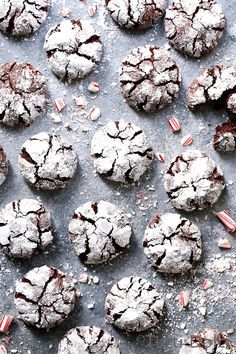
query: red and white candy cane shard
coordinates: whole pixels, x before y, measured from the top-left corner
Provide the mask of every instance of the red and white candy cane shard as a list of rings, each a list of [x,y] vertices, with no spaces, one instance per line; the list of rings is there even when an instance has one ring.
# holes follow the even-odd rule
[[[82,109],[85,108],[86,102],[85,98],[84,96],[80,96],[75,98],[76,104],[78,107]]]
[[[59,112],[66,106],[65,101],[63,98],[59,98],[54,100],[55,106],[58,112]]]
[[[159,161],[163,163],[165,162],[165,155],[163,153],[159,152],[157,152],[156,155]]]
[[[213,287],[214,285],[207,277],[202,283],[201,287],[203,288],[201,289],[207,290]]]
[[[94,15],[98,8],[98,5],[97,4],[93,4],[93,5],[89,7],[88,12],[90,17],[94,16]]]
[[[231,249],[232,247],[229,241],[226,237],[220,237],[218,243],[218,247],[224,249]]]
[[[5,333],[7,332],[9,327],[13,321],[14,319],[14,317],[10,315],[3,315],[0,320],[0,332]]]
[[[89,112],[88,117],[91,121],[95,121],[96,120],[100,117],[101,113],[100,109],[98,108],[100,107],[96,107],[94,106]]]
[[[177,132],[181,130],[181,127],[179,122],[177,118],[173,117],[173,118],[169,120],[169,124],[173,133]]]
[[[4,345],[0,345],[0,354],[7,354],[7,350],[5,346]]]
[[[229,232],[235,232],[236,230],[236,222],[231,218],[229,213],[225,210],[222,211],[215,214],[220,220],[225,227]]]
[[[182,146],[187,146],[191,144],[192,144],[193,140],[192,136],[191,135],[187,135],[181,139],[181,142]]]
[[[182,291],[179,296],[180,300],[180,304],[183,308],[188,306],[190,298],[189,292],[186,290],[184,291]]]
[[[91,82],[88,86],[88,90],[93,93],[95,93],[99,92],[100,88],[100,85],[96,82]]]

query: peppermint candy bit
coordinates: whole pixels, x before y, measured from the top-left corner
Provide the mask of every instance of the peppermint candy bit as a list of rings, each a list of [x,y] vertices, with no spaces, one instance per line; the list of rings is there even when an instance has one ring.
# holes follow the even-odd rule
[[[84,284],[88,283],[88,275],[86,274],[81,274],[80,276],[79,274],[78,280],[79,282]]]
[[[89,7],[88,12],[90,17],[93,17],[98,8],[98,5],[97,4],[93,4],[93,5]]]
[[[14,317],[10,315],[3,315],[0,320],[0,332],[5,333],[7,332],[9,327],[13,321],[14,319]]]
[[[189,292],[186,290],[184,291],[182,291],[179,296],[180,301],[180,305],[184,308],[188,306],[190,298]]]
[[[173,134],[174,133],[175,133],[180,131],[181,129],[180,123],[179,122],[177,118],[174,117],[168,121],[171,129]]]
[[[236,222],[231,218],[229,213],[225,210],[222,211],[215,214],[220,220],[225,227],[229,232],[235,232],[236,230]]]
[[[231,249],[232,247],[229,241],[226,237],[220,237],[218,243],[218,247],[224,249]]]
[[[85,108],[86,102],[86,100],[84,96],[80,96],[75,98],[76,104],[80,109],[81,109]]]
[[[58,112],[59,112],[63,109],[65,108],[66,104],[63,98],[59,98],[54,100],[55,106]]]
[[[207,290],[213,287],[214,285],[209,279],[205,279],[202,284],[202,286],[201,284],[202,289]]]
[[[193,139],[191,135],[187,135],[181,139],[181,142],[182,146],[185,146],[183,147],[191,145],[193,141]]]
[[[100,85],[96,82],[91,82],[88,86],[88,90],[93,93],[95,93],[99,92],[100,88]]]
[[[100,116],[101,115],[101,111],[100,111],[99,107],[95,107],[95,106],[89,111],[88,118],[92,121],[93,121],[97,120]]]
[[[157,151],[156,156],[161,163],[164,163],[165,161],[165,155],[163,154],[164,153],[158,152]]]
[[[0,345],[0,354],[7,354],[7,350],[5,346],[4,345]]]

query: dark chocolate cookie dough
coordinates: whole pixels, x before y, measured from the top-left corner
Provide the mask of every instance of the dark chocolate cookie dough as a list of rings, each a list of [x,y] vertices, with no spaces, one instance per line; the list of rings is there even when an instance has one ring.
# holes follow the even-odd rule
[[[2,185],[6,178],[8,171],[8,163],[6,154],[3,148],[0,145],[0,186]]]
[[[47,15],[49,6],[51,1],[49,0],[0,0],[0,31],[16,36],[30,35],[31,34],[38,30],[38,29],[45,20]]]
[[[147,45],[145,46],[136,48],[131,51],[123,60],[120,72],[120,85],[122,94],[129,105],[135,109],[150,112],[156,112],[172,102],[172,101],[178,97],[180,83],[181,79],[179,71],[175,61],[170,57],[168,52],[164,48],[160,48],[153,45]]]
[[[130,28],[146,28],[150,27],[157,22],[159,18],[163,15],[166,5],[166,0],[109,0],[105,0],[105,3],[114,21],[116,21],[121,27]]]
[[[224,152],[233,151],[236,149],[236,122],[231,121],[233,122],[226,122],[221,125],[217,125],[214,136],[213,145],[215,150],[220,152]]]
[[[15,297],[14,301],[20,318],[27,324],[34,326],[38,328],[48,330],[62,323],[69,315],[74,308],[75,302],[75,291],[73,283],[70,282],[65,275],[55,268],[45,265],[38,268],[35,268],[31,270],[26,274],[17,282],[15,290]]]
[[[19,63],[15,61],[0,64],[0,122],[1,122],[9,126],[14,126],[23,125],[28,126],[43,112],[46,102],[46,89],[45,80],[42,74],[30,64],[26,63]]]

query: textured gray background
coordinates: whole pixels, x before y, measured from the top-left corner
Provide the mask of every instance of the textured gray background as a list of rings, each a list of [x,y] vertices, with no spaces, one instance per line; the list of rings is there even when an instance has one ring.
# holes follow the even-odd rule
[[[168,108],[152,116],[137,114],[124,102],[120,93],[117,79],[119,66],[123,57],[135,46],[153,43],[161,46],[166,44],[163,21],[149,30],[136,33],[121,30],[111,20],[102,6],[96,15],[90,20],[101,34],[104,46],[103,59],[97,71],[81,82],[69,85],[60,82],[49,70],[43,47],[44,37],[50,26],[64,19],[59,14],[64,5],[72,10],[72,18],[88,18],[88,6],[91,2],[57,0],[53,2],[47,21],[36,34],[29,38],[21,40],[15,40],[4,35],[0,36],[0,54],[1,62],[13,59],[30,62],[40,69],[47,78],[50,103],[46,113],[37,119],[30,128],[16,130],[0,127],[0,142],[7,152],[10,162],[10,172],[6,182],[1,186],[0,199],[1,206],[16,198],[39,197],[51,211],[55,227],[55,240],[45,253],[40,254],[29,261],[15,262],[0,254],[0,313],[10,313],[17,315],[14,307],[12,291],[16,280],[31,268],[45,264],[57,267],[74,278],[84,271],[67,238],[68,221],[75,208],[86,201],[104,199],[118,204],[132,214],[133,236],[130,249],[111,264],[88,269],[89,275],[97,274],[101,279],[100,285],[78,285],[83,295],[77,302],[74,312],[62,325],[49,333],[42,332],[26,326],[19,320],[11,329],[12,340],[9,347],[25,354],[29,349],[33,354],[50,353],[57,353],[58,342],[67,330],[77,325],[98,325],[112,332],[120,343],[121,353],[135,353],[177,354],[179,349],[178,338],[187,336],[179,327],[180,322],[186,322],[190,334],[206,325],[211,325],[222,330],[232,327],[235,323],[235,265],[232,270],[222,275],[216,274],[209,265],[216,254],[222,253],[217,246],[217,237],[228,234],[212,213],[227,208],[236,218],[235,209],[236,186],[230,183],[224,194],[211,211],[188,214],[189,218],[198,224],[202,231],[204,243],[204,256],[195,276],[201,280],[208,276],[213,278],[219,293],[230,289],[224,303],[218,303],[211,308],[204,322],[203,318],[196,310],[193,303],[187,311],[180,311],[178,302],[175,298],[183,288],[194,289],[194,274],[174,279],[156,274],[147,262],[142,249],[142,238],[148,219],[157,211],[173,211],[163,188],[163,176],[166,166],[155,161],[152,168],[138,186],[128,189],[108,182],[95,175],[90,155],[90,141],[97,128],[112,119],[124,118],[141,126],[149,137],[155,151],[165,152],[167,163],[177,153],[183,150],[178,139],[187,134],[192,134],[194,138],[193,147],[207,151],[222,167],[227,182],[235,180],[235,154],[220,155],[214,152],[211,142],[215,126],[226,119],[227,115],[225,111],[211,107],[200,109],[193,113],[186,107],[186,89],[202,68],[218,63],[236,63],[235,53],[236,17],[236,1],[221,1],[227,20],[227,30],[217,49],[209,55],[199,60],[190,60],[181,56],[171,48],[171,54],[176,60],[180,68],[183,79],[179,98]],[[24,182],[17,168],[17,156],[21,146],[27,138],[36,133],[49,130],[60,132],[73,143],[79,158],[79,167],[75,177],[64,190],[53,193],[38,192]],[[111,285],[122,277],[131,275],[139,275],[148,279],[164,294],[173,293],[172,299],[166,301],[165,316],[156,329],[147,333],[135,335],[126,335],[105,322],[104,315],[104,302],[105,296]],[[102,115],[97,122],[81,123],[76,116],[73,96],[83,93],[101,108]],[[51,122],[50,113],[56,112],[51,99],[64,96],[68,106],[61,114],[63,122],[57,126]],[[172,135],[167,120],[174,115],[181,121],[182,131],[179,135]],[[98,81],[102,88],[98,95],[93,96],[87,92],[87,85],[92,80]],[[146,199],[140,202],[148,211],[141,211],[137,194],[144,193]],[[230,255],[231,260],[235,262],[235,250],[223,252]],[[72,128],[78,127],[78,131],[68,131],[65,126],[68,122]],[[80,127],[85,124],[90,128],[87,133],[82,132]],[[94,301],[96,307],[92,310],[87,309],[87,305]],[[148,191],[148,186],[155,186],[155,192]],[[235,238],[229,236],[231,243],[236,246]],[[166,284],[173,279],[174,283],[173,288]]]

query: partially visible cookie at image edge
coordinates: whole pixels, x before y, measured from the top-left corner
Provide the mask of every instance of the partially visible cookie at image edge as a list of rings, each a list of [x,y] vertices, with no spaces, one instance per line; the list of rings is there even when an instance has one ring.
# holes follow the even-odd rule
[[[2,185],[5,180],[8,173],[8,163],[7,156],[4,150],[0,144],[0,186]]]

